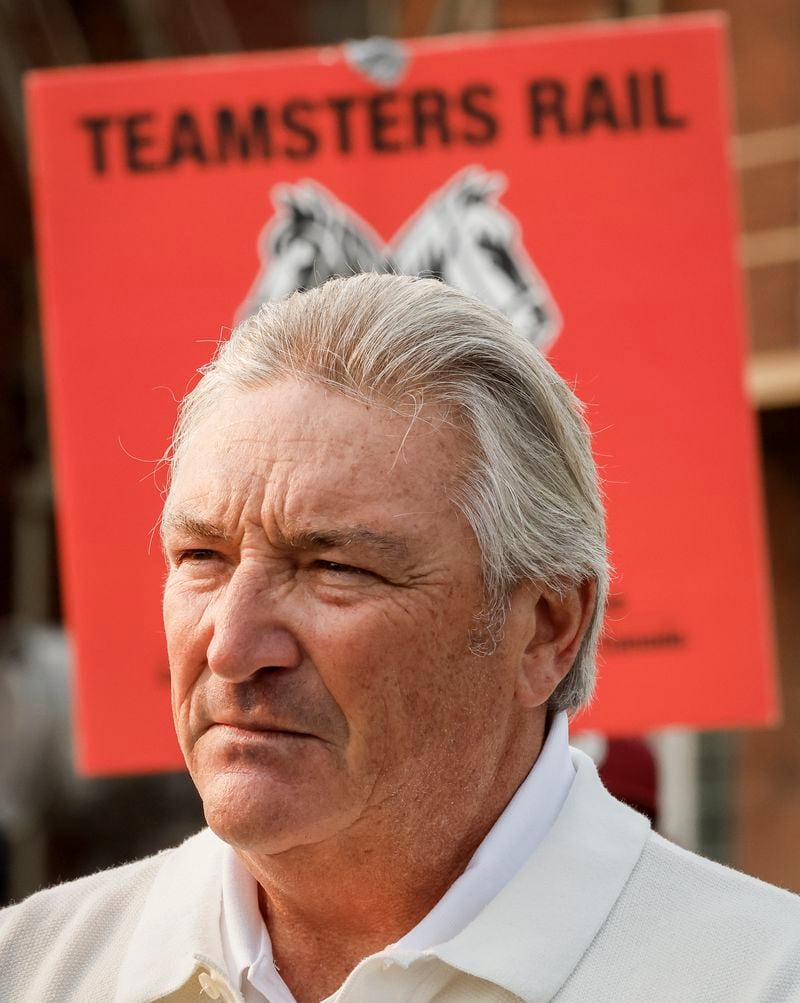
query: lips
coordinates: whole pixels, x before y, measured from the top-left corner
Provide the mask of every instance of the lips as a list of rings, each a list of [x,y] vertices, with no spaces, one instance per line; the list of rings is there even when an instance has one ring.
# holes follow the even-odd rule
[[[266,737],[273,736],[300,737],[316,737],[311,734],[296,728],[279,725],[273,722],[258,722],[235,720],[217,720],[210,723],[208,730],[218,728],[225,729],[244,738],[262,736]]]

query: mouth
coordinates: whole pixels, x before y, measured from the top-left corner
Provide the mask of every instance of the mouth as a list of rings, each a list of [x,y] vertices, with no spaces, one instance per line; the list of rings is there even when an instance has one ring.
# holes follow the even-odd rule
[[[311,739],[317,737],[308,733],[294,730],[275,727],[258,727],[247,725],[233,724],[221,722],[214,722],[207,731],[215,731],[228,740],[242,742],[268,742],[284,740]]]

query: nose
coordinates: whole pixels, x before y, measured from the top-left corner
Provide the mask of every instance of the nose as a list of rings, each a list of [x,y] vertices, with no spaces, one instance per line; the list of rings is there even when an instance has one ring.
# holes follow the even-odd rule
[[[302,659],[300,645],[281,612],[282,604],[276,595],[276,590],[258,575],[245,573],[240,566],[215,599],[212,611],[212,634],[206,653],[207,666],[214,674],[231,682],[243,682],[263,670],[298,667]]]

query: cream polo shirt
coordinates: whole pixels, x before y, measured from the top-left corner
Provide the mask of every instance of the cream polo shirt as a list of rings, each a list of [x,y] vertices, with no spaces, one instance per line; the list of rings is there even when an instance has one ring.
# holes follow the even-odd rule
[[[406,966],[434,946],[445,943],[464,930],[521,869],[551,828],[568,796],[575,774],[568,743],[568,718],[563,711],[553,719],[541,752],[529,774],[474,854],[465,870],[428,914],[406,935],[383,952]],[[241,991],[246,1003],[295,1003],[294,998],[275,966],[269,936],[259,910],[256,883],[232,849],[227,845],[223,848],[221,934],[225,962],[232,982]]]
[[[483,910],[450,940],[422,952],[407,963],[390,949],[361,960],[332,998],[338,1003],[673,1003],[768,1003],[800,1001],[800,898],[690,854],[650,831],[648,820],[614,799],[603,787],[590,758],[573,749],[574,779],[558,816],[531,856]],[[117,1003],[209,1003],[241,1003],[241,992],[231,984],[220,936],[224,843],[206,829],[179,846],[147,859],[46,890],[0,913],[0,1000],[30,1003],[63,1001]]]

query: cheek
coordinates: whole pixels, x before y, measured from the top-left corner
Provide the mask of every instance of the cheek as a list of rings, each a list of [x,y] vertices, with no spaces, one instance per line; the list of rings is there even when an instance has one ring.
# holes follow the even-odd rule
[[[432,738],[438,719],[450,708],[459,689],[458,676],[467,653],[468,625],[449,623],[427,611],[416,610],[413,617],[405,609],[394,608],[386,610],[342,611],[317,622],[314,630],[306,633],[308,655],[324,676],[325,686],[348,719],[355,744],[372,742],[384,749],[390,747],[397,753],[403,745],[417,745]]]
[[[163,616],[170,670],[173,712],[177,726],[180,715],[180,708],[184,705],[205,665],[205,656],[211,636],[211,628],[204,625],[207,602],[199,597],[190,595],[178,585],[168,583],[164,591]]]
[[[364,611],[328,607],[319,609],[316,616],[303,616],[303,623],[297,624],[297,632],[306,656],[320,675],[331,697],[344,713],[352,727],[378,711],[386,684],[388,663],[386,643],[381,644],[380,633],[388,640],[390,634],[377,628],[381,618]]]

